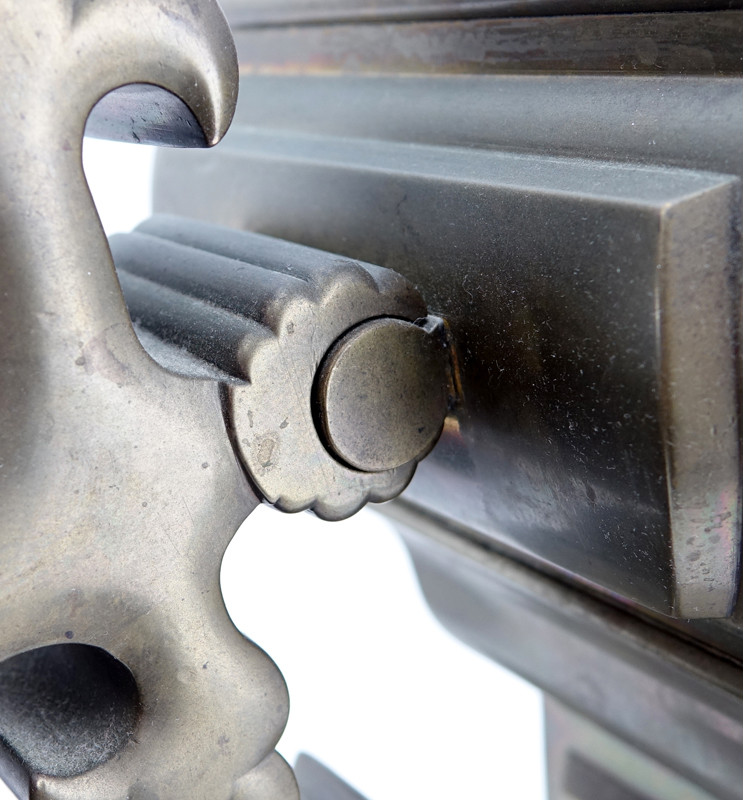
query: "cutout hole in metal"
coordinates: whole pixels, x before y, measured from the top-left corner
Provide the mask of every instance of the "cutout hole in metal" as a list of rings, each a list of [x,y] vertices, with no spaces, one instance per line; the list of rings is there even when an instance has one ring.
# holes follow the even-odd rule
[[[121,662],[101,648],[77,643],[41,647],[12,657],[0,663],[0,752],[8,763],[4,771],[16,772],[19,763],[27,774],[67,777],[83,773],[107,761],[123,748],[135,730],[140,708],[138,689],[131,671]]]

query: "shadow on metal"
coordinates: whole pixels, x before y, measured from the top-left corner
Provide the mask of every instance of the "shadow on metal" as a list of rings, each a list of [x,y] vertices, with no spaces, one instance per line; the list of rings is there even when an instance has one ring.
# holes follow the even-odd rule
[[[341,779],[334,773],[321,763],[305,753],[300,753],[294,767],[295,775],[300,791],[301,800],[365,800],[365,798]]]

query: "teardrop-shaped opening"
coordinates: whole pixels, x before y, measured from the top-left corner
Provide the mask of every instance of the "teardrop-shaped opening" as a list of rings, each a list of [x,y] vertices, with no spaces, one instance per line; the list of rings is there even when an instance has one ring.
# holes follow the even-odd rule
[[[0,663],[0,776],[22,798],[30,775],[66,777],[83,773],[109,760],[128,742],[134,732],[139,714],[139,693],[132,673],[125,665],[100,647],[70,643],[42,647],[12,657]]]

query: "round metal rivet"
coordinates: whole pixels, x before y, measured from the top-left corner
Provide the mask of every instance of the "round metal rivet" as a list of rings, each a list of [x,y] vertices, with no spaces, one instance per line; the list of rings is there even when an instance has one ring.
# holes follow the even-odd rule
[[[342,337],[329,352],[320,368],[316,398],[321,431],[327,447],[336,457],[355,469],[367,472],[378,472],[393,469],[425,455],[439,437],[447,411],[447,389],[445,359],[440,341],[420,326],[395,318],[380,318],[361,324]]]

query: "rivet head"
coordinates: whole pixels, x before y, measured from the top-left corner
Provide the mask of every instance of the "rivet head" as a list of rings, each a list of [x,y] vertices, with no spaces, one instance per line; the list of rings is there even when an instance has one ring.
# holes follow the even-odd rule
[[[419,325],[393,318],[379,318],[361,324],[344,335],[329,351],[320,367],[316,387],[315,402],[320,432],[327,448],[335,457],[354,469],[366,472],[379,472],[393,469],[426,455],[438,439],[446,416],[448,397],[445,354],[440,339]]]

